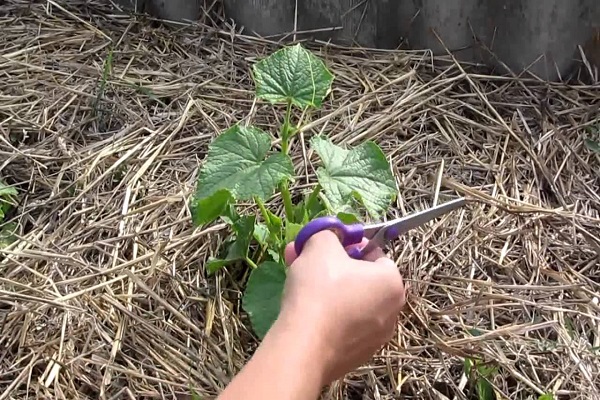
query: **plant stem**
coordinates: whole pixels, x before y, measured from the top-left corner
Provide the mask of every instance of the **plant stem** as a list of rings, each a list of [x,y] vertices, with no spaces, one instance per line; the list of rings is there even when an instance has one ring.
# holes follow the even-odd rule
[[[309,196],[309,197],[306,204],[306,209],[307,211],[311,209],[313,204],[317,201],[318,196],[322,188],[320,184],[317,184]],[[308,216],[311,217],[313,216]]]
[[[294,216],[293,203],[292,205],[291,195],[288,186],[288,181],[286,180],[281,183],[280,188],[283,201],[285,210],[286,216],[289,221],[294,222],[293,218]]]
[[[282,141],[282,152],[287,155],[289,151],[289,142],[290,134],[289,136],[290,126],[291,113],[292,107],[292,102],[288,100],[287,107],[285,117],[282,127],[281,137]]]
[[[269,224],[269,216],[263,202],[259,197],[255,196],[254,199],[260,210],[262,216],[265,221],[265,223]]]
[[[259,267],[248,257],[246,257],[245,260],[253,269],[255,269]]]

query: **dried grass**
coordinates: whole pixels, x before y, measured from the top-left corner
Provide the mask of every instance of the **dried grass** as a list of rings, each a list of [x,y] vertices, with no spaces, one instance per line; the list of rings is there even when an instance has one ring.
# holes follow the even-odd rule
[[[71,399],[183,398],[193,390],[209,398],[217,394],[257,346],[240,306],[240,290],[246,273],[235,269],[208,277],[202,265],[228,234],[223,224],[194,230],[186,204],[194,189],[196,172],[211,138],[240,119],[275,128],[282,113],[273,107],[253,101],[249,65],[275,48],[273,42],[237,35],[224,24],[214,28],[214,9],[195,27],[168,28],[145,18],[117,14],[104,2],[73,1],[65,4],[8,0],[0,6],[0,177],[19,188],[21,203],[10,219],[19,223],[21,241],[0,253],[0,399],[52,398]],[[531,76],[493,76],[473,65],[458,64],[448,57],[433,58],[426,52],[381,51],[325,46],[313,47],[336,74],[335,89],[323,110],[314,113],[293,147],[298,194],[315,183],[312,153],[305,148],[308,137],[323,131],[340,143],[355,144],[367,139],[375,140],[389,156],[398,180],[399,199],[389,218],[419,209],[459,193],[473,200],[467,208],[413,231],[397,242],[394,253],[410,287],[409,303],[396,339],[368,364],[325,390],[325,399],[472,398],[472,386],[464,374],[463,357],[478,357],[500,368],[491,381],[504,398],[526,399],[551,391],[561,398],[583,399],[600,398],[599,264],[600,233],[599,158],[584,147],[585,127],[598,122],[598,85],[545,83]]]

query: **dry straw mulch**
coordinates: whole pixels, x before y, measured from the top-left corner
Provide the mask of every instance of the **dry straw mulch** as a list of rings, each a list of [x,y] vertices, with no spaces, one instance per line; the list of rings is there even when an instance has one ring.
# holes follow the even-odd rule
[[[236,121],[251,121],[273,131],[279,123],[281,110],[253,100],[253,86],[248,74],[252,62],[277,48],[272,42],[237,35],[223,23],[213,29],[214,8],[197,27],[168,28],[145,18],[118,14],[105,2],[8,1],[0,3],[0,177],[18,188],[20,204],[8,220],[18,222],[20,241],[0,252],[0,399],[50,398],[69,399],[185,398],[193,390],[209,398],[217,394],[257,347],[239,303],[246,272],[236,267],[208,277],[202,265],[228,233],[222,224],[194,230],[187,203],[195,187],[196,171],[212,138]],[[388,217],[415,211],[460,194],[471,199],[468,207],[413,231],[395,243],[394,256],[410,287],[410,300],[395,339],[365,366],[325,390],[324,399],[472,398],[473,383],[464,374],[464,358],[479,358],[498,369],[490,379],[502,398],[528,399],[549,391],[564,399],[600,398],[599,252],[600,246],[599,157],[584,146],[585,127],[597,124],[599,89],[589,83],[589,69],[580,71],[588,83],[545,83],[532,76],[493,76],[473,65],[459,65],[448,56],[432,60],[428,52],[391,52],[312,45],[336,75],[334,89],[323,110],[314,113],[292,148],[297,172],[296,195],[315,184],[315,158],[305,144],[314,133],[328,133],[337,143],[356,144],[368,139],[376,141],[388,155],[397,179],[399,198]],[[270,205],[280,211],[278,197]]]

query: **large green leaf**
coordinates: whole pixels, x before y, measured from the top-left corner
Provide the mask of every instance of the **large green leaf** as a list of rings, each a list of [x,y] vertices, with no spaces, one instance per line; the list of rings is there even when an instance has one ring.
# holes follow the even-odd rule
[[[292,179],[294,171],[292,161],[288,155],[278,152],[267,157],[271,142],[269,135],[254,126],[245,127],[238,125],[234,125],[216,138],[209,147],[208,154],[199,174],[197,190],[192,201],[192,209],[195,222],[205,223],[210,222],[225,212],[229,203],[234,200],[248,200],[256,196],[265,200],[273,194],[278,184],[284,179]]]
[[[368,141],[350,150],[337,146],[325,138],[318,136],[311,140],[312,146],[321,158],[324,167],[317,169],[317,177],[323,189],[326,198],[335,212],[346,212],[346,206],[355,200],[361,203],[372,217],[376,218],[386,211],[390,204],[396,198],[396,189],[395,180],[384,154],[374,142]]]
[[[258,337],[262,339],[270,328],[279,315],[281,301],[286,278],[286,267],[278,262],[266,261],[253,270],[248,280],[242,303],[243,308],[248,314],[254,331]]]
[[[233,223],[232,228],[235,234],[235,239],[228,248],[227,256],[223,259],[213,258],[208,261],[205,267],[209,274],[213,274],[223,267],[231,264],[237,261],[245,260],[248,254],[249,246],[254,234],[254,227],[256,216],[242,216]]]
[[[299,44],[282,48],[253,66],[253,75],[256,85],[256,96],[272,103],[291,103],[300,107],[312,106],[320,108],[323,100],[331,90],[331,85],[334,78],[323,62]]]

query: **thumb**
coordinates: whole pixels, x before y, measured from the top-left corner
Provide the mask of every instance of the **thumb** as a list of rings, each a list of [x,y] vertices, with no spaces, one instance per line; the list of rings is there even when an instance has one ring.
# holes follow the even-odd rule
[[[381,256],[378,257],[374,259],[374,262],[381,265],[387,266],[388,268],[392,268],[397,269],[397,266],[394,260],[386,256],[382,253]]]

